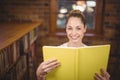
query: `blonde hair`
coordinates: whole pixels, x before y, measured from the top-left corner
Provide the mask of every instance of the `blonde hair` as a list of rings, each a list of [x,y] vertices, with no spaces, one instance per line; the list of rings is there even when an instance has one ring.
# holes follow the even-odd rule
[[[84,25],[85,27],[86,21],[85,23],[85,18],[83,14],[80,10],[74,10],[70,11],[68,15],[66,21],[66,25],[70,17],[75,17],[80,18]]]

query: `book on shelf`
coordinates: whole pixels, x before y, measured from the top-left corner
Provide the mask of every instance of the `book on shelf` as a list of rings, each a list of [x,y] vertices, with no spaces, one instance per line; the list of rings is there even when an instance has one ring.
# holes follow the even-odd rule
[[[11,45],[7,47],[8,60],[8,63],[10,67],[13,63],[13,45]]]
[[[58,60],[61,64],[60,66],[48,74],[47,75],[46,80],[94,80],[94,77],[95,73],[100,73],[100,69],[102,68],[107,69],[108,60],[109,56],[110,46],[109,44],[107,45],[103,45],[89,46],[76,48],[74,47],[66,47],[50,46],[43,46],[43,51],[44,61],[46,61],[53,58]]]
[[[9,67],[8,56],[7,52],[7,48],[6,48],[0,51],[0,73],[4,73],[5,70]]]
[[[16,61],[18,57],[17,56],[17,45],[15,41],[13,44],[13,62],[17,62]]]
[[[20,40],[19,38],[19,48],[20,56],[23,56],[24,54],[24,38],[23,36]]]
[[[29,32],[29,41],[31,45],[37,38],[38,36],[38,28],[37,28],[33,29],[33,30]]]
[[[29,43],[28,39],[28,35],[27,33],[24,37],[24,51],[25,53],[28,49],[29,45],[28,41]]]

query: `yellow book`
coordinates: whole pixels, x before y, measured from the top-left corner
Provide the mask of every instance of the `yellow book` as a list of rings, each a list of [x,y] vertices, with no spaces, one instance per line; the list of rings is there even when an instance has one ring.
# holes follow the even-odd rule
[[[95,46],[89,46],[76,48],[72,47],[66,47],[50,46],[43,46],[43,51],[44,61],[51,59],[56,59],[61,63],[60,67],[57,68],[48,74],[47,75],[46,80],[94,80],[94,77],[95,73],[100,73],[100,69],[102,68],[107,69],[108,58],[109,58],[110,45],[97,45]]]

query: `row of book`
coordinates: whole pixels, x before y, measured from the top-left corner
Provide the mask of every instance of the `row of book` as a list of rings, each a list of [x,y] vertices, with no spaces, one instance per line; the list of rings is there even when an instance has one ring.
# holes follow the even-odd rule
[[[27,79],[27,76],[25,75],[27,70],[26,56],[25,55],[20,57],[18,61],[17,61],[17,64],[14,64],[14,66],[8,72],[6,72],[6,74],[4,76],[3,80],[26,80]],[[25,76],[26,76],[26,77]]]
[[[0,51],[0,80],[2,79],[3,80],[25,80],[23,79],[19,79],[21,78],[17,75],[23,75],[21,74],[26,70],[23,70],[27,68],[26,65],[27,67],[26,58],[26,53],[28,53],[28,51],[33,42],[36,40],[37,36],[38,28],[36,28],[34,29],[22,37],[18,40],[14,42],[5,48],[1,50]],[[15,77],[16,74],[17,76]]]

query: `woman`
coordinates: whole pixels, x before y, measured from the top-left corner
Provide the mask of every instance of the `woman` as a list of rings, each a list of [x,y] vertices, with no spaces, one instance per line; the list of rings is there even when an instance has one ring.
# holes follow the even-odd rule
[[[64,47],[82,47],[87,46],[83,43],[82,39],[83,40],[84,35],[86,31],[86,27],[87,28],[85,24],[85,19],[83,14],[78,10],[74,10],[70,12],[67,18],[66,25],[66,33],[69,40],[69,41],[59,46]],[[60,64],[56,59],[52,59],[54,60],[51,60],[44,62],[41,63],[36,72],[38,80],[45,80],[45,78],[46,74],[50,72],[55,69],[55,68],[60,66]],[[95,73],[95,80],[109,80],[110,76],[104,69],[101,69],[101,73],[102,73],[101,75],[97,73]]]

